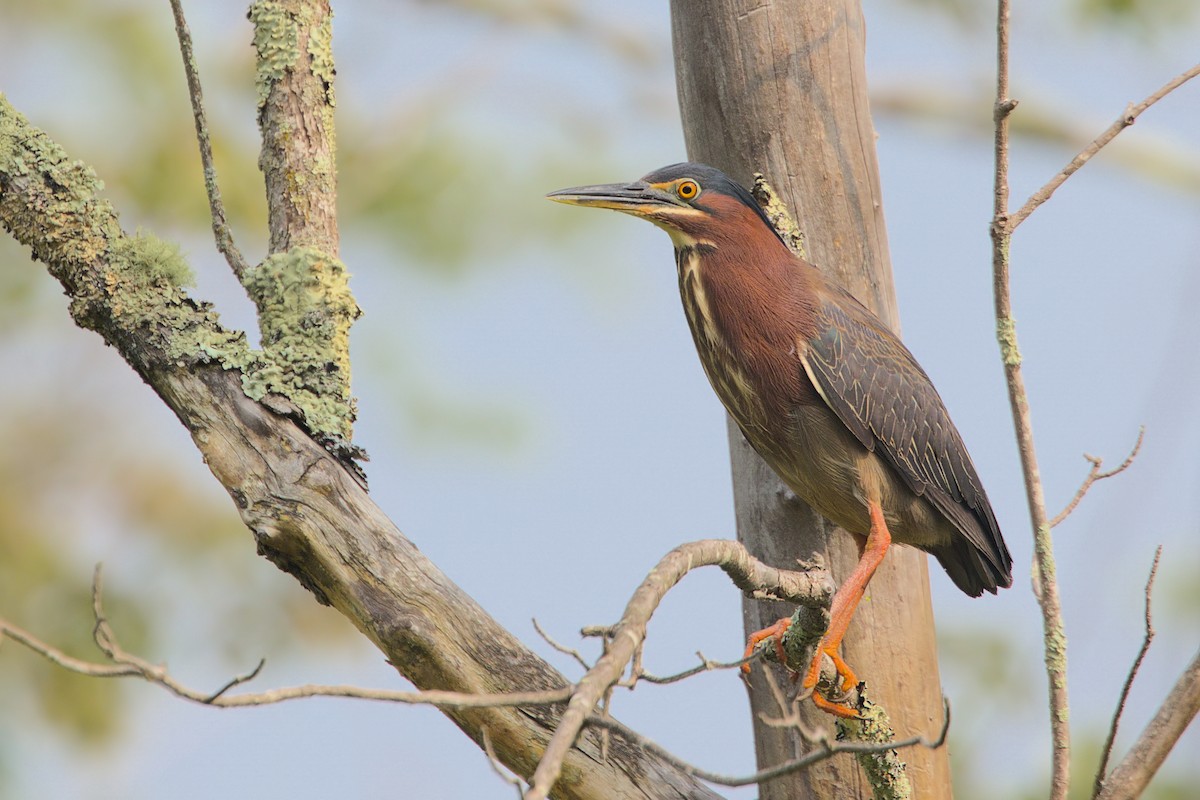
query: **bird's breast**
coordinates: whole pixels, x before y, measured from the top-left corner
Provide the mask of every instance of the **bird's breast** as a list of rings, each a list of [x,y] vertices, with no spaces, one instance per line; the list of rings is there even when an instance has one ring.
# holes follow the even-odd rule
[[[764,430],[768,423],[758,389],[744,367],[744,358],[727,330],[723,329],[714,308],[714,299],[704,273],[703,260],[696,246],[677,250],[680,291],[684,309],[702,365],[711,384],[722,403],[744,431]]]

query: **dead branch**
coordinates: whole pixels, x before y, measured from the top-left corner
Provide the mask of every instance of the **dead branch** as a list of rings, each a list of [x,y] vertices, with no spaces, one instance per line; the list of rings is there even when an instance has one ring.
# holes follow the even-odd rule
[[[1170,751],[1200,710],[1200,650],[1194,657],[1126,756],[1105,781],[1097,800],[1133,800],[1140,797]]]
[[[194,121],[210,209],[212,228],[218,250],[222,253],[237,279],[241,282],[250,268],[234,242],[232,232],[227,222],[217,177],[199,77],[193,50],[191,35],[184,16],[181,0],[170,0],[193,112]]]
[[[741,590],[808,605],[826,605],[832,589],[827,576],[779,570],[756,561],[738,542],[719,540],[704,540],[676,547],[655,566],[629,601],[619,623],[612,630],[605,653],[580,681],[532,777],[525,800],[544,800],[559,777],[563,761],[595,706],[618,681],[644,638],[648,621],[665,595],[691,570],[703,566],[720,566]]]
[[[615,732],[640,748],[644,748],[695,777],[721,786],[736,787],[758,784],[804,769],[838,754],[873,755],[916,746],[938,748],[944,744],[950,726],[950,709],[946,701],[943,724],[938,736],[932,740],[922,736],[915,736],[904,740],[879,743],[855,741],[831,741],[828,736],[818,734],[806,740],[815,745],[817,749],[784,763],[744,776],[736,776],[713,772],[695,766],[677,757],[652,740],[609,718],[603,718],[593,715],[586,720],[589,727],[602,727]]]
[[[666,676],[658,676],[639,669],[636,679],[659,685],[664,685],[674,683],[707,671],[738,669],[759,659],[759,653],[731,662],[725,662],[713,661],[704,656],[703,652],[697,651],[696,655],[701,663],[694,667]]]
[[[532,618],[532,623],[536,631],[546,643],[559,652],[572,657],[584,670],[590,669],[591,665],[582,655],[578,650],[569,647],[560,643],[550,636],[541,626],[536,618]]]
[[[1156,549],[1144,592],[1144,637],[1138,653],[1127,675],[1120,693],[1113,717],[1102,752],[1094,783],[1093,798],[1097,797],[1103,788],[1104,780],[1121,719],[1134,681],[1156,633],[1152,623],[1151,599],[1153,586],[1163,549],[1160,544]]]
[[[1073,174],[1077,171],[1127,127],[1131,126],[1143,112],[1191,79],[1200,74],[1199,63],[1171,80],[1144,100],[1136,105],[1131,104],[1109,127],[1084,148],[1057,174],[1030,197],[1020,209],[1008,218],[1007,226],[1010,233],[1042,204]]]
[[[483,726],[481,730],[482,745],[490,765],[495,774],[504,782],[514,787],[518,800],[522,797],[524,789],[524,782],[504,767],[495,754],[487,727]]]
[[[998,0],[997,33],[997,76],[994,112],[995,136],[994,214],[991,229],[993,249],[993,282],[996,328],[1033,532],[1035,561],[1032,572],[1042,619],[1051,739],[1052,758],[1049,800],[1066,800],[1070,785],[1070,737],[1066,639],[1057,581],[1052,538],[1034,440],[1028,396],[1024,383],[1010,288],[1010,250],[1012,226],[1009,216],[1009,122],[1017,101],[1009,97],[1009,0]]]
[[[1117,467],[1108,471],[1101,471],[1103,462],[1101,458],[1095,457],[1085,453],[1084,457],[1092,466],[1087,476],[1074,496],[1062,511],[1051,520],[1050,527],[1055,527],[1066,519],[1076,508],[1095,482],[1116,476],[1130,467],[1138,455],[1144,439],[1145,427],[1141,425],[1137,439],[1132,449],[1123,462]]]
[[[481,694],[441,691],[416,692],[366,688],[354,686],[309,684],[247,694],[227,695],[228,690],[257,678],[265,664],[265,658],[250,672],[232,678],[214,692],[205,692],[188,687],[171,676],[165,666],[153,664],[125,650],[121,645],[104,612],[102,571],[99,564],[94,573],[92,596],[94,618],[93,639],[110,663],[94,663],[75,658],[7,620],[0,618],[0,637],[7,637],[59,666],[75,673],[91,677],[138,677],[166,689],[177,697],[203,705],[222,708],[260,706],[319,696],[359,699],[417,705],[431,705],[448,708],[492,708],[522,706],[546,706],[566,702],[574,687],[548,691]]]

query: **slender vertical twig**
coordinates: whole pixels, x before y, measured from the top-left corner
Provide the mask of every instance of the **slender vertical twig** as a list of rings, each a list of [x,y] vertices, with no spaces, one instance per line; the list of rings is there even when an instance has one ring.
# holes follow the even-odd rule
[[[1102,752],[1094,783],[1093,799],[1101,793],[1119,726],[1133,683],[1155,635],[1152,619],[1151,602],[1153,586],[1163,548],[1160,544],[1156,550],[1144,591],[1144,636],[1142,644],[1124,682]]]
[[[218,250],[222,253],[237,278],[241,281],[249,266],[235,244],[231,230],[227,222],[216,173],[198,72],[194,57],[190,32],[186,22],[180,0],[169,0],[174,17],[193,113],[194,121],[210,209],[212,228]]]
[[[1010,278],[1010,249],[1012,229],[1008,212],[1009,193],[1008,168],[1009,116],[1018,103],[1009,97],[1009,0],[999,0],[997,28],[997,91],[994,109],[995,131],[995,203],[991,234],[993,242],[994,295],[997,330],[1032,524],[1035,548],[1034,575],[1043,619],[1044,657],[1049,686],[1049,704],[1052,746],[1051,800],[1065,800],[1069,789],[1070,775],[1070,737],[1065,634],[1061,611],[1051,534],[1033,436],[1030,408],[1021,370],[1021,361],[1011,303]]]

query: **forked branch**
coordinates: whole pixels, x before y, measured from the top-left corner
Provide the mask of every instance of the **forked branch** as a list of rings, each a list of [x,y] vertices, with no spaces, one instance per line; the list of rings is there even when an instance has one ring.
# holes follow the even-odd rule
[[[1144,636],[1142,644],[1124,682],[1102,752],[1094,784],[1093,798],[1101,792],[1118,729],[1133,683],[1155,635],[1152,619],[1151,601],[1153,586],[1162,553],[1162,546],[1158,545],[1144,591]]]
[[[1132,450],[1119,466],[1111,470],[1101,472],[1103,463],[1102,459],[1085,453],[1084,458],[1092,465],[1089,473],[1074,496],[1062,511],[1051,520],[1050,527],[1055,527],[1065,520],[1077,507],[1091,488],[1096,482],[1116,476],[1130,467],[1136,458],[1143,443],[1145,430],[1142,425]]]
[[[634,593],[617,625],[612,630],[605,653],[580,681],[532,777],[526,800],[544,800],[559,777],[563,761],[595,706],[619,680],[645,638],[647,623],[665,595],[691,570],[703,566],[720,566],[739,588],[753,595],[811,605],[827,605],[832,589],[827,576],[780,570],[757,561],[737,542],[721,540],[704,540],[676,547],[660,561]]]

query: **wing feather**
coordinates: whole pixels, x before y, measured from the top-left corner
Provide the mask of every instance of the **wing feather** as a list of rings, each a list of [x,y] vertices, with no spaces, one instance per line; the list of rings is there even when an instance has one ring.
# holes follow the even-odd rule
[[[982,588],[993,589],[996,582],[1006,586],[1011,582],[1011,562],[985,491],[960,436],[930,379],[901,341],[846,292],[830,286],[829,296],[821,297],[816,309],[816,334],[798,349],[808,376],[822,398],[863,445],[886,460],[914,493],[925,497],[964,535],[973,549],[991,569],[981,576]],[[954,580],[964,585],[949,567]]]

